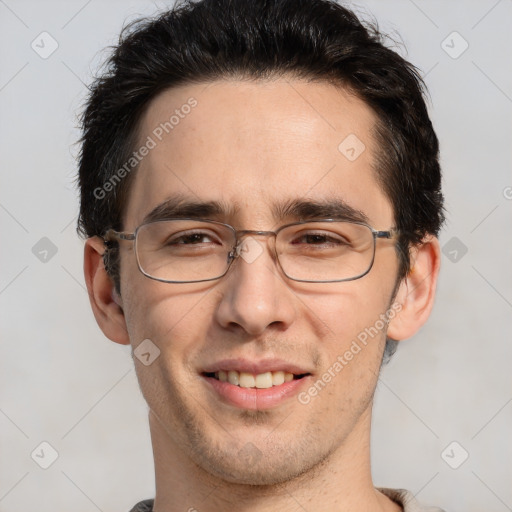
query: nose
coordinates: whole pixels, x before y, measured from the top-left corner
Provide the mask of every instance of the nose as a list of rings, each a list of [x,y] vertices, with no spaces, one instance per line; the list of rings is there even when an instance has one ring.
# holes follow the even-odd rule
[[[241,329],[253,336],[261,335],[266,329],[286,330],[295,319],[294,294],[287,284],[287,279],[280,270],[274,255],[264,238],[255,235],[245,237],[236,252],[237,256],[226,275],[219,284],[221,288],[221,298],[216,311],[217,320],[223,328],[234,330]]]

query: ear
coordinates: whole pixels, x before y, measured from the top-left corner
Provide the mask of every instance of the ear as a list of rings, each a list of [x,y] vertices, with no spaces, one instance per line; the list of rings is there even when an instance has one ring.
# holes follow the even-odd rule
[[[124,344],[130,343],[123,311],[122,306],[122,300],[115,290],[114,283],[110,276],[106,272],[103,262],[103,254],[105,250],[104,241],[98,237],[91,237],[85,241],[84,256],[84,272],[86,284],[92,309],[96,320],[99,326],[107,338],[117,343]]]
[[[420,245],[412,249],[411,260],[411,270],[401,283],[393,303],[401,304],[401,308],[398,314],[389,321],[387,336],[397,341],[409,338],[415,334],[426,321],[430,314],[433,306],[440,265],[440,246],[437,238],[430,235],[424,239]]]

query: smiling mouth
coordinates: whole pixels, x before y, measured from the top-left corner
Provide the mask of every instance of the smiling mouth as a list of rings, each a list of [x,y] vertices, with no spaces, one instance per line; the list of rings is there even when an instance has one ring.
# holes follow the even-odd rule
[[[206,377],[213,378],[222,382],[227,382],[233,385],[245,388],[267,389],[284,383],[303,378],[311,374],[308,373],[297,374],[281,371],[270,371],[255,375],[247,372],[239,372],[234,370],[226,371],[221,370],[217,372],[206,372],[202,374]]]

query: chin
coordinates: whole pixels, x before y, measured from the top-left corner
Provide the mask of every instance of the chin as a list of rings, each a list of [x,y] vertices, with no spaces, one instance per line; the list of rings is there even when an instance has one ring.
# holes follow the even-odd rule
[[[235,467],[226,463],[225,459],[222,464],[216,464],[214,472],[215,476],[233,484],[258,486],[267,487],[273,487],[277,485],[283,484],[298,477],[308,470],[304,468],[299,469],[290,466],[288,462],[286,461],[278,466],[272,465],[267,461],[260,464],[256,464],[249,468],[246,466],[242,467],[238,462]]]
[[[325,458],[322,454],[317,452],[311,453],[304,452],[304,447],[293,447],[288,443],[282,446],[268,446],[261,450],[248,440],[241,448],[233,450],[233,447],[200,453],[196,452],[199,457],[196,461],[204,470],[218,478],[236,485],[269,486],[277,486],[291,481],[308,472],[316,466],[320,465]]]

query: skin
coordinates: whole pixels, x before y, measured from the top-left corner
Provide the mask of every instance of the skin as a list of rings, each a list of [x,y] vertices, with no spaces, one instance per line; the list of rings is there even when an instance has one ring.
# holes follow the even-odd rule
[[[323,284],[298,283],[282,276],[263,237],[258,239],[265,251],[251,263],[238,259],[224,278],[209,283],[167,284],[148,279],[138,270],[131,242],[121,242],[121,296],[117,296],[102,264],[103,242],[94,236],[85,245],[85,275],[94,314],[105,335],[115,342],[136,346],[149,337],[162,353],[149,367],[133,358],[141,388],[148,405],[156,475],[155,512],[196,509],[203,512],[231,509],[245,511],[328,511],[394,511],[402,509],[374,488],[370,468],[370,428],[372,403],[387,332],[382,331],[306,406],[293,397],[268,410],[244,410],[221,402],[199,374],[206,365],[229,356],[256,360],[276,356],[310,370],[310,386],[326,371],[366,327],[370,327],[391,305],[399,265],[393,243],[379,239],[374,267],[364,278],[348,282]],[[270,205],[284,199],[341,199],[367,215],[373,228],[385,231],[394,225],[393,208],[379,186],[372,167],[377,149],[370,133],[376,119],[370,108],[355,96],[332,85],[282,78],[271,81],[222,81],[184,86],[163,92],[151,102],[140,124],[141,142],[192,95],[199,104],[141,162],[133,183],[124,218],[124,230],[132,232],[152,208],[177,191],[194,200],[221,200],[239,210],[217,219],[231,224],[237,229],[270,230],[297,219],[275,219]],[[430,236],[412,252],[413,270],[400,284],[395,300],[403,309],[389,322],[387,334],[398,341],[412,336],[426,320],[432,308],[440,260],[438,239]],[[338,144],[353,133],[365,144],[366,150],[352,163],[338,151]]]

